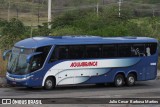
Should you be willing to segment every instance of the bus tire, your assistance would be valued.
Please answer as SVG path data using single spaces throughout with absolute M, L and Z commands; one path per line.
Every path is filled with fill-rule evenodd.
M 114 84 L 116 87 L 120 87 L 124 85 L 124 76 L 121 74 L 117 74 L 114 80 Z
M 55 86 L 55 82 L 53 78 L 51 77 L 49 77 L 45 80 L 44 87 L 46 90 L 50 90 L 54 88 Z
M 126 82 L 127 86 L 131 86 L 135 85 L 136 77 L 134 74 L 129 74 L 127 77 Z

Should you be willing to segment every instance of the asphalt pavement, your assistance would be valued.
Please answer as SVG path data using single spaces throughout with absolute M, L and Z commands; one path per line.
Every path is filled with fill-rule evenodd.
M 55 88 L 55 89 L 49 91 L 41 88 L 37 88 L 29 89 L 22 87 L 16 87 L 0 88 L 0 98 L 67 98 L 65 99 L 72 98 L 160 98 L 160 79 L 157 79 L 155 80 L 145 81 L 137 82 L 135 86 L 131 87 L 123 86 L 125 87 L 115 87 L 111 85 L 101 86 L 89 85 L 69 86 L 60 86 Z M 160 107 L 160 105 L 156 104 L 145 104 L 147 105 L 141 104 L 140 105 L 134 104 L 119 104 L 121 105 L 115 104 L 57 104 L 51 105 L 53 104 L 49 104 L 47 105 L 23 105 L 23 107 Z M 22 105 L 0 105 L 0 107 L 22 107 Z M 160 72 L 158 72 L 158 78 L 160 77 Z
M 107 85 L 102 87 L 98 87 L 94 85 L 89 85 L 69 86 L 60 86 L 56 88 L 53 90 L 48 91 L 40 88 L 29 89 L 20 87 L 4 88 L 0 88 L 0 94 L 1 98 L 67 98 L 65 99 L 70 98 L 160 98 L 160 80 L 150 80 L 152 81 L 137 82 L 135 86 L 131 87 L 123 86 L 125 87 L 115 87 L 111 85 Z M 152 107 L 160 107 L 160 105 L 151 104 L 153 105 L 147 104 L 148 105 L 140 104 L 142 105 L 124 104 L 119 105 L 117 104 L 108 104 L 110 105 L 104 104 L 95 104 L 97 105 L 91 104 L 57 104 L 51 105 L 41 105 L 43 107 L 87 107 L 98 107 L 96 106 L 105 107 Z M 40 107 L 40 105 L 24 105 L 23 107 Z M 17 107 L 21 107 L 21 105 L 13 105 L 11 106 Z M 9 106 L 11 105 L 5 105 L 5 107 Z M 0 105 L 0 107 L 4 106 L 2 105 Z

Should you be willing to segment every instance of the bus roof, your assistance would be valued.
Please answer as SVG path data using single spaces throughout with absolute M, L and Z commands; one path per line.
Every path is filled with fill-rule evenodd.
M 35 48 L 43 46 L 52 45 L 67 45 L 76 44 L 74 45 L 83 44 L 106 44 L 123 43 L 144 43 L 155 42 L 159 43 L 158 42 L 156 39 L 147 37 L 107 37 L 91 36 L 49 36 L 45 37 L 36 37 L 25 39 L 20 41 L 15 44 L 16 47 L 29 48 Z

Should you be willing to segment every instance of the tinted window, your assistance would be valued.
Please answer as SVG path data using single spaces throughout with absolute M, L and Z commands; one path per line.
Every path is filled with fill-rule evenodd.
M 145 56 L 145 47 L 144 46 L 146 45 L 142 44 L 133 44 L 132 49 L 131 47 L 132 55 L 133 56 Z
M 92 58 L 106 58 L 123 57 L 132 57 L 147 56 L 151 55 L 155 53 L 157 48 L 157 44 L 155 43 L 151 43 L 147 44 L 126 44 L 108 45 L 88 45 L 84 46 L 82 45 L 64 46 L 56 46 L 52 54 L 49 62 L 54 62 L 56 60 L 71 59 L 75 59 Z
M 51 46 L 43 46 L 45 47 L 40 47 L 36 49 L 36 52 L 42 52 L 41 57 L 42 62 L 43 64 L 51 48 Z
M 53 62 L 57 60 L 58 58 L 58 52 L 57 54 L 58 47 L 55 47 L 51 55 L 49 62 Z
M 34 52 L 34 49 L 21 48 L 13 47 L 12 52 L 15 53 L 28 54 L 32 54 L 30 53 Z
M 68 57 L 68 48 L 65 46 L 59 46 L 58 51 L 58 59 L 61 60 L 69 58 Z
M 69 59 L 79 59 L 84 58 L 84 49 L 85 51 L 84 46 L 69 46 Z
M 30 66 L 31 64 L 30 69 L 31 72 L 39 69 L 43 66 L 45 60 L 51 48 L 51 46 L 43 46 L 45 47 L 40 47 L 36 49 L 36 52 L 42 52 L 42 54 L 36 55 L 32 58 L 31 62 Z
M 57 46 L 53 49 L 55 50 L 53 51 L 50 59 L 49 62 L 53 62 L 57 60 L 61 60 L 69 58 L 68 57 L 68 47 L 66 46 Z
M 103 45 L 103 49 L 102 47 L 103 51 L 102 54 L 102 58 L 110 58 L 118 56 L 117 55 L 117 49 L 116 45 Z
M 150 44 L 146 44 L 145 48 L 146 52 L 146 56 L 149 56 L 155 54 L 157 49 L 157 43 L 148 43 Z
M 130 57 L 131 55 L 131 45 L 129 44 L 121 44 L 123 45 L 118 45 L 118 51 L 119 49 L 118 54 L 119 52 L 118 56 L 121 57 Z
M 100 58 L 101 56 L 101 47 L 98 45 L 89 45 L 87 46 L 86 47 L 86 58 Z

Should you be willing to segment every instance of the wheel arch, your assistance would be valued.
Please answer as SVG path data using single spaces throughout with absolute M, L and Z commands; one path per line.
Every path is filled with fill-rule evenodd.
M 117 72 L 114 77 L 114 84 L 116 87 L 120 87 L 124 85 L 125 83 L 125 73 L 123 72 Z M 121 75 L 122 82 L 121 83 L 120 85 L 117 81 L 118 76 L 120 76 Z
M 47 78 L 51 77 L 51 79 L 52 77 L 56 85 L 56 77 L 53 75 L 47 75 L 49 76 L 45 76 L 42 83 L 42 86 L 44 86 L 44 84 Z
M 114 76 L 113 81 L 117 75 L 120 74 L 124 76 L 125 79 L 126 77 L 125 72 L 121 71 L 117 72 Z
M 129 74 L 131 74 L 135 75 L 136 80 L 137 80 L 137 76 L 138 76 L 137 72 L 134 70 L 130 71 L 129 71 L 126 77 L 128 77 Z

